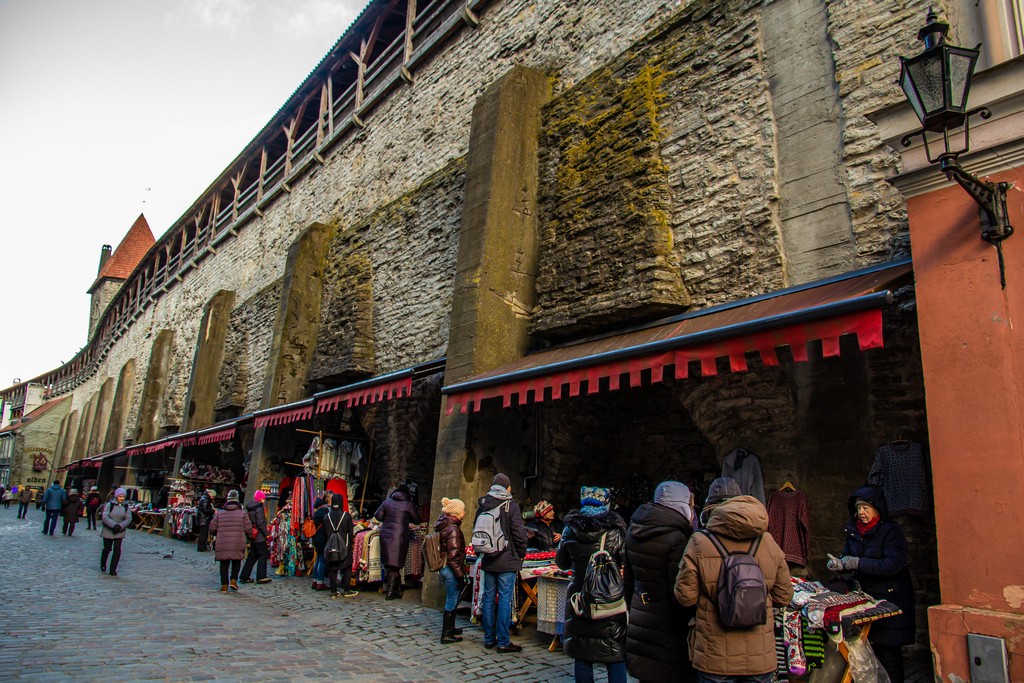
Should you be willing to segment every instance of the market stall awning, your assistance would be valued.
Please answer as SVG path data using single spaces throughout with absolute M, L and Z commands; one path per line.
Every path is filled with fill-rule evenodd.
M 254 412 L 255 428 L 282 425 L 301 420 L 309 419 L 313 415 L 315 398 L 310 398 L 304 400 Z
M 502 397 L 504 407 L 589 394 L 640 386 L 642 373 L 649 370 L 651 382 L 662 382 L 666 367 L 672 366 L 676 380 L 689 377 L 691 363 L 699 363 L 701 376 L 717 375 L 717 359 L 726 357 L 733 373 L 747 370 L 747 353 L 758 353 L 764 366 L 778 365 L 777 347 L 788 346 L 795 362 L 808 360 L 807 343 L 820 340 L 824 357 L 839 356 L 841 335 L 856 334 L 861 350 L 883 347 L 881 307 L 892 299 L 891 288 L 910 278 L 912 271 L 910 259 L 858 270 L 850 273 L 673 317 L 644 327 L 534 353 L 512 363 L 442 388 L 447 397 L 447 414 L 458 408 L 465 414 L 470 404 L 476 412 L 484 399 Z
M 196 434 L 196 443 L 200 445 L 210 444 L 228 441 L 234 438 L 236 430 L 237 422 L 232 422 L 225 424 L 221 424 L 205 430 L 199 430 Z
M 86 459 L 98 466 L 100 465 L 103 460 L 121 455 L 123 455 L 129 451 L 129 447 L 124 447 L 93 456 Z
M 409 368 L 397 371 L 320 393 L 314 395 L 317 414 L 344 408 L 348 408 L 370 404 L 411 395 L 414 368 Z

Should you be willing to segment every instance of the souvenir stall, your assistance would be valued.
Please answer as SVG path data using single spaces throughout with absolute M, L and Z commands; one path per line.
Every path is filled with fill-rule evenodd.
M 544 615 L 546 620 L 549 606 L 545 603 L 545 614 L 542 615 L 538 608 L 539 599 L 538 590 L 538 583 L 541 577 L 564 576 L 555 563 L 555 551 L 546 551 L 528 550 L 524 559 L 523 567 L 518 576 L 518 587 L 514 594 L 514 601 L 512 614 L 513 628 L 518 631 L 521 627 L 523 619 L 533 610 L 538 612 L 538 622 Z M 480 601 L 483 581 L 479 580 L 479 562 L 471 544 L 467 549 L 466 559 L 469 566 L 469 574 L 473 581 L 471 600 L 471 620 L 476 624 L 482 612 Z M 564 590 L 562 598 L 564 605 Z

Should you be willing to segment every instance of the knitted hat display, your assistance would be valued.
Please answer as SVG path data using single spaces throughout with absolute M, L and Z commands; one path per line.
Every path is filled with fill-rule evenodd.
M 227 497 L 227 501 L 239 501 L 239 494 L 237 490 L 232 489 L 232 490 L 228 492 Z
M 535 517 L 544 517 L 547 512 L 554 510 L 554 506 L 546 500 L 542 499 L 535 505 L 533 509 Z
M 126 496 L 127 494 L 127 490 L 123 488 L 119 488 L 115 490 L 115 497 L 122 496 Z
M 263 490 L 259 490 L 254 493 L 253 500 L 257 502 L 263 502 L 266 498 L 266 494 Z
M 465 503 L 459 499 L 451 499 L 444 496 L 441 500 L 443 513 L 454 518 L 461 519 L 465 516 Z
M 492 481 L 492 485 L 498 485 L 504 488 L 509 488 L 511 485 L 511 481 L 509 477 L 503 473 L 499 473 L 495 475 Z
M 580 495 L 581 505 L 580 512 L 585 515 L 595 515 L 607 511 L 609 507 L 610 495 L 610 489 L 600 487 L 582 486 Z

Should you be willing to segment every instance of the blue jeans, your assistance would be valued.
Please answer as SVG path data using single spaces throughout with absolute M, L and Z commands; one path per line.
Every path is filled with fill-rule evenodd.
M 18 514 L 18 518 L 22 519 L 27 517 L 27 512 L 29 503 L 25 502 L 19 502 Z
M 576 683 L 594 683 L 595 679 L 593 669 L 594 663 L 588 661 L 574 660 L 574 679 Z M 625 662 L 606 663 L 608 683 L 626 683 L 627 679 L 627 670 Z
M 774 674 L 770 673 L 755 675 L 727 676 L 711 674 L 697 671 L 698 679 L 698 683 L 772 683 Z
M 484 581 L 481 598 L 482 619 L 484 630 L 484 643 L 488 644 L 497 642 L 499 647 L 506 647 L 511 644 L 510 635 L 512 600 L 517 572 L 505 572 L 497 573 L 485 571 L 483 577 Z M 495 604 L 495 595 L 497 595 L 497 608 Z
M 61 509 L 53 510 L 46 509 L 43 528 L 43 532 L 53 536 L 57 521 L 61 513 Z
M 457 609 L 463 583 L 459 578 L 457 578 L 451 568 L 446 564 L 439 572 L 439 576 L 444 583 L 446 588 L 446 598 L 444 610 L 451 613 Z
M 325 576 L 326 578 L 326 562 L 323 550 L 318 549 L 317 552 L 313 570 L 314 581 L 321 584 L 326 583 Z

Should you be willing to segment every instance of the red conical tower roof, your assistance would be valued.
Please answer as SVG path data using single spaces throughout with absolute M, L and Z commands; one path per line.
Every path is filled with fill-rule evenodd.
M 131 273 L 149 250 L 155 243 L 155 239 L 143 214 L 140 214 L 128 232 L 104 264 L 95 281 L 89 289 L 90 293 L 103 279 L 113 279 L 126 280 Z

